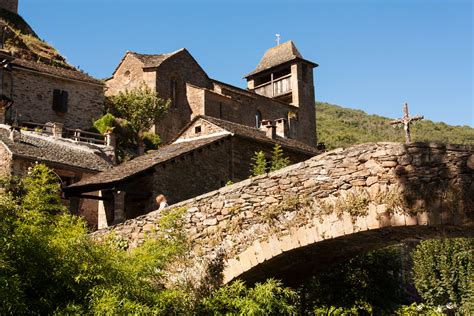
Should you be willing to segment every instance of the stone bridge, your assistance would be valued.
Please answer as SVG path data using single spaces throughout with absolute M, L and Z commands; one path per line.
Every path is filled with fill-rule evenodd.
M 223 272 L 221 282 L 226 283 L 236 278 L 242 278 L 252 283 L 270 277 L 280 278 L 289 283 L 294 282 L 330 265 L 359 253 L 397 243 L 406 239 L 421 239 L 462 236 L 474 236 L 474 146 L 449 145 L 417 143 L 407 145 L 396 143 L 371 143 L 332 151 L 270 174 L 249 179 L 244 181 L 172 206 L 170 208 L 185 208 L 185 226 L 192 242 L 193 258 L 212 258 L 220 254 L 223 258 Z M 131 248 L 139 245 L 144 239 L 153 235 L 160 213 L 154 212 L 102 231 L 95 233 L 98 238 L 109 231 L 126 240 Z

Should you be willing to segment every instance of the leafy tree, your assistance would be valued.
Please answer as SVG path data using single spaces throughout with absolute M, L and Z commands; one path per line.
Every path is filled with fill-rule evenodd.
M 252 157 L 253 162 L 252 165 L 252 175 L 255 176 L 261 175 L 266 173 L 267 171 L 267 163 L 264 152 L 262 151 L 258 151 L 260 152 L 255 152 L 254 157 Z
M 170 100 L 166 101 L 160 98 L 154 90 L 150 89 L 144 82 L 140 86 L 132 90 L 127 90 L 124 92 L 120 92 L 118 95 L 109 97 L 107 102 L 112 111 L 116 111 L 119 116 L 127 121 L 132 132 L 133 141 L 140 147 L 143 146 L 143 140 L 145 132 L 149 131 L 163 113 L 165 113 L 169 106 Z
M 413 272 L 415 286 L 421 295 L 428 303 L 436 305 L 444 305 L 451 304 L 461 308 L 461 312 L 469 313 L 474 311 L 474 239 L 466 239 L 460 238 L 458 239 L 428 240 L 420 242 L 413 253 Z
M 270 172 L 272 172 L 283 168 L 289 165 L 290 161 L 288 157 L 284 158 L 283 151 L 280 145 L 276 144 L 273 149 L 272 154 L 271 165 Z

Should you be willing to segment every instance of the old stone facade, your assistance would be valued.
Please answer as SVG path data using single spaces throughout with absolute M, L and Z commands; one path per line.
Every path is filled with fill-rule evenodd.
M 0 0 L 0 9 L 4 9 L 14 13 L 17 13 L 18 11 L 18 0 Z
M 394 143 L 372 143 L 332 151 L 267 175 L 252 178 L 173 205 L 174 210 L 183 210 L 186 230 L 192 240 L 194 261 L 193 270 L 203 258 L 215 258 L 219 253 L 224 255 L 223 283 L 238 277 L 251 281 L 274 277 L 288 281 L 295 280 L 357 253 L 396 243 L 407 238 L 431 238 L 439 236 L 474 236 L 474 147 L 468 146 L 418 143 L 406 145 Z M 164 212 L 153 212 L 94 234 L 98 238 L 112 231 L 117 238 L 128 243 L 129 247 L 135 247 L 154 234 L 156 223 Z
M 79 142 L 69 139 L 63 139 L 58 135 L 54 136 L 46 133 L 12 129 L 11 126 L 0 124 L 0 177 L 6 177 L 15 176 L 22 177 L 26 175 L 29 169 L 37 163 L 43 163 L 50 168 L 61 180 L 62 186 L 66 186 L 84 179 L 112 167 L 113 163 L 113 153 L 114 149 L 107 146 L 95 145 Z M 97 228 L 97 201 L 75 201 L 64 199 L 64 203 L 68 208 L 71 203 L 78 203 L 74 206 L 76 213 L 84 216 L 90 225 Z
M 48 122 L 55 122 L 62 123 L 66 128 L 75 129 L 87 129 L 92 126 L 92 122 L 102 116 L 104 98 L 103 83 L 75 70 L 64 69 L 20 59 L 12 59 L 7 68 L 1 71 L 2 81 L 2 95 L 8 98 L 14 102 L 8 109 L 1 109 L 4 113 L 5 122 L 21 124 L 28 122 L 33 122 L 41 124 Z
M 196 61 L 185 48 L 169 54 L 147 55 L 130 52 L 126 54 L 111 77 L 106 82 L 108 96 L 136 87 L 144 82 L 151 88 L 156 90 L 161 97 L 172 101 L 171 107 L 163 118 L 157 123 L 155 131 L 167 143 L 189 122 L 198 115 L 210 116 L 253 127 L 259 127 L 261 120 L 270 120 L 285 119 L 288 124 L 288 137 L 313 146 L 316 145 L 315 130 L 315 104 L 313 80 L 313 69 L 317 65 L 302 58 L 293 43 L 289 41 L 270 49 L 261 60 L 256 70 L 247 76 L 248 84 L 247 90 L 232 86 L 209 78 Z
M 285 155 L 293 164 L 307 159 L 318 153 L 316 149 L 299 142 L 275 135 L 275 138 L 268 138 L 266 132 L 258 129 L 210 117 L 202 116 L 195 118 L 175 139 L 172 144 L 162 147 L 154 153 L 139 157 L 88 179 L 72 185 L 64 190 L 71 197 L 80 197 L 89 192 L 101 190 L 104 203 L 103 211 L 106 216 L 96 215 L 108 220 L 98 225 L 101 228 L 117 222 L 117 216 L 124 219 L 131 218 L 158 209 L 154 198 L 160 194 L 165 194 L 170 205 L 225 186 L 229 182 L 237 182 L 248 178 L 251 174 L 251 168 L 252 158 L 257 151 L 263 151 L 270 161 L 272 149 L 278 143 L 283 149 Z M 123 215 L 116 215 L 117 203 L 115 192 L 122 192 L 120 205 Z

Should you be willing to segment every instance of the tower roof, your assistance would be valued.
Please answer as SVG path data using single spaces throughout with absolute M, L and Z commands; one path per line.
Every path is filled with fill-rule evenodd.
M 319 66 L 312 62 L 305 60 L 292 41 L 291 40 L 286 42 L 279 45 L 273 47 L 267 50 L 254 71 L 253 71 L 244 77 L 247 78 L 256 74 L 274 67 L 297 59 L 305 61 L 311 64 L 315 67 Z

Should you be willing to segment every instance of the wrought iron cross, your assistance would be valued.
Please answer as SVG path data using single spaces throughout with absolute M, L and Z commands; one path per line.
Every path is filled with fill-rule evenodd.
M 392 125 L 401 125 L 403 124 L 405 132 L 406 140 L 407 144 L 411 142 L 410 127 L 410 125 L 412 122 L 421 120 L 425 117 L 421 116 L 417 116 L 411 117 L 409 116 L 408 107 L 408 103 L 405 102 L 403 108 L 403 118 L 395 120 L 389 123 Z
M 280 45 L 280 39 L 281 35 L 279 34 L 275 34 L 276 38 L 277 45 Z

